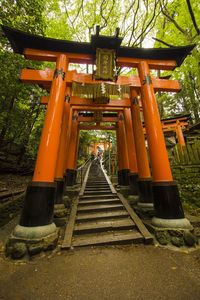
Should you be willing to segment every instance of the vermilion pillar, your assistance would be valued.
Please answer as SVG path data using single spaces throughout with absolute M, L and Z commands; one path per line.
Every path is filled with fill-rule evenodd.
M 79 147 L 79 129 L 77 129 L 77 135 L 76 150 L 74 164 L 74 168 L 76 171 L 77 167 L 78 153 Z
M 152 180 L 150 172 L 147 153 L 146 149 L 144 133 L 143 132 L 143 128 L 140 115 L 140 106 L 139 104 L 137 92 L 135 90 L 131 89 L 131 109 L 132 113 L 133 131 L 135 139 L 135 146 L 137 157 L 138 174 L 138 178 L 139 196 L 140 196 L 138 205 L 145 206 L 152 206 L 153 201 L 152 186 Z
M 184 214 L 179 195 L 177 184 L 173 180 L 169 162 L 160 120 L 152 83 L 148 63 L 145 61 L 140 61 L 138 68 L 141 84 L 141 90 L 143 111 L 145 124 L 148 143 L 150 156 L 153 179 L 153 187 L 154 203 L 156 212 L 156 216 L 152 221 L 154 225 L 167 227 L 165 224 L 173 226 L 182 227 L 185 219 L 188 227 L 188 221 L 184 218 Z M 176 221 L 168 222 L 169 218 L 171 220 L 175 219 Z M 178 222 L 177 219 L 183 219 Z
M 55 175 L 55 181 L 57 185 L 56 190 L 56 196 L 55 203 L 62 203 L 62 199 L 64 187 L 64 176 L 63 178 L 64 172 L 64 165 L 66 153 L 66 147 L 67 131 L 69 123 L 70 105 L 69 101 L 65 101 L 63 113 L 63 117 L 62 122 L 60 139 L 59 148 L 57 157 L 57 161 Z M 68 87 L 66 90 L 66 94 L 70 96 L 70 90 Z
M 116 134 L 116 140 L 117 148 L 118 164 L 118 181 L 119 185 L 122 185 L 122 171 L 121 173 L 122 167 L 122 153 L 120 140 L 119 131 L 118 125 L 117 123 Z
M 56 69 L 53 77 L 49 99 L 46 115 L 41 138 L 34 174 L 32 183 L 27 187 L 26 197 L 24 206 L 20 221 L 20 225 L 30 227 L 47 225 L 52 223 L 53 210 L 56 185 L 54 182 L 57 155 L 59 144 L 59 139 L 60 135 L 64 104 L 66 85 L 65 80 L 65 76 L 68 66 L 68 59 L 66 55 L 62 54 L 57 56 Z
M 136 154 L 135 147 L 135 143 L 133 134 L 133 130 L 132 121 L 131 112 L 130 108 L 124 108 L 124 115 L 125 125 L 126 137 L 128 154 L 129 162 L 129 170 L 130 168 L 129 180 L 132 191 L 132 193 L 137 195 L 138 193 L 138 186 L 137 182 L 138 176 L 138 171 Z
M 181 147 L 185 146 L 185 141 L 182 130 L 181 125 L 179 121 L 176 121 L 177 126 L 176 133 L 178 141 L 179 145 L 180 144 L 182 151 L 183 154 L 183 148 Z
M 73 110 L 71 106 L 69 109 L 69 120 L 66 132 L 66 142 L 64 147 L 65 151 L 65 157 L 64 159 L 63 172 L 66 179 L 66 171 L 67 167 L 68 155 L 70 140 L 71 132 L 72 120 Z
M 129 165 L 128 154 L 127 145 L 125 128 L 124 121 L 123 113 L 120 113 L 119 115 L 118 128 L 118 137 L 120 146 L 121 158 L 121 171 L 120 169 L 121 174 L 120 176 L 122 180 L 121 185 L 129 185 Z
M 74 170 L 74 165 L 76 153 L 76 149 L 78 133 L 78 115 L 77 111 L 74 111 L 72 118 L 72 122 L 71 129 L 70 139 L 67 157 L 67 164 L 66 177 L 66 181 L 67 185 L 71 185 L 75 184 L 76 172 L 75 168 Z
M 98 144 L 94 143 L 94 154 L 97 155 L 97 145 Z

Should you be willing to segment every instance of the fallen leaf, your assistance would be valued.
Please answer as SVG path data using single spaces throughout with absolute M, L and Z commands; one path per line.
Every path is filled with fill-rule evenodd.
M 171 267 L 172 271 L 173 270 L 177 269 L 177 267 Z

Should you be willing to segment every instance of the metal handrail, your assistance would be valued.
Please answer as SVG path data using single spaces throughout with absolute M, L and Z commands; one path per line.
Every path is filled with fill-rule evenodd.
M 80 166 L 80 167 L 76 169 L 77 172 L 76 183 L 80 183 L 82 186 L 83 180 L 83 179 L 85 176 L 87 170 L 89 166 L 89 162 L 91 161 L 91 158 L 88 158 L 85 163 Z

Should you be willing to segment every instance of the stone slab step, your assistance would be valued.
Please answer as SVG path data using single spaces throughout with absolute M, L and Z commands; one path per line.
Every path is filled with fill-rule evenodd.
M 112 198 L 117 197 L 116 195 L 111 193 L 112 194 L 94 195 L 85 195 L 78 197 L 81 199 L 87 200 L 88 199 L 93 199 L 91 200 L 98 199 L 114 199 Z
M 94 191 L 84 191 L 84 195 L 102 195 L 111 193 L 112 194 L 111 190 L 109 189 L 105 190 L 101 190 L 103 191 L 98 190 Z
M 107 231 L 120 230 L 130 230 L 134 228 L 135 226 L 134 222 L 129 218 L 126 218 L 122 219 L 117 219 L 93 221 L 89 221 L 85 223 L 79 223 L 75 224 L 74 231 L 74 233 L 75 235 L 80 234 L 85 234 L 90 233 Z
M 104 212 L 113 210 L 117 210 L 124 209 L 123 205 L 121 204 L 106 204 L 102 205 L 96 204 L 98 205 L 89 205 L 80 207 L 78 206 L 77 212 L 79 213 L 92 212 L 96 212 L 100 211 Z
M 85 190 L 86 192 L 86 190 L 91 191 L 96 191 L 97 189 L 101 191 L 102 190 L 110 190 L 110 188 L 108 184 L 107 186 L 103 187 L 87 187 L 86 185 Z
M 143 241 L 144 240 L 142 236 L 138 231 L 133 229 L 134 230 L 128 231 L 117 231 L 102 233 L 83 235 L 78 235 L 72 239 L 72 246 L 75 247 L 88 246 L 114 244 L 123 244 L 138 243 L 142 243 Z
M 122 202 L 117 198 L 115 199 L 101 199 L 91 200 L 91 199 L 84 201 L 86 200 L 79 200 L 79 206 L 84 206 L 90 204 L 90 205 L 101 204 L 117 204 Z
M 130 215 L 124 210 L 118 210 L 120 211 L 107 212 L 89 213 L 83 213 L 79 214 L 76 218 L 76 222 L 86 222 L 90 220 L 97 220 L 111 218 L 119 218 L 123 217 L 125 218 Z

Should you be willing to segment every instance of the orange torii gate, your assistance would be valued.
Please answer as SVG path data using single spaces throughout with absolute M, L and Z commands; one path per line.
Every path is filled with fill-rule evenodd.
M 152 221 L 155 226 L 162 227 L 177 227 L 186 228 L 190 226 L 189 222 L 184 216 L 177 185 L 173 180 L 167 153 L 155 97 L 155 91 L 165 91 L 176 92 L 181 89 L 177 80 L 168 80 L 151 77 L 150 70 L 171 70 L 180 65 L 193 48 L 195 46 L 178 47 L 158 49 L 143 49 L 120 46 L 122 40 L 117 33 L 114 37 L 100 36 L 98 31 L 91 37 L 91 43 L 83 43 L 58 40 L 32 35 L 3 26 L 3 30 L 10 41 L 15 52 L 22 54 L 28 59 L 42 61 L 56 62 L 55 70 L 22 70 L 21 77 L 21 82 L 39 84 L 50 91 L 45 120 L 35 167 L 34 175 L 31 183 L 27 189 L 25 203 L 18 228 L 14 234 L 26 235 L 30 228 L 41 236 L 55 231 L 55 227 L 52 222 L 55 192 L 56 188 L 63 179 L 65 171 L 69 173 L 75 170 L 74 163 L 77 155 L 78 139 L 78 111 L 90 110 L 113 111 L 120 113 L 117 128 L 117 139 L 119 163 L 119 170 L 124 178 L 130 172 L 134 176 L 134 180 L 138 179 L 139 189 L 147 191 L 151 185 L 151 176 L 148 163 L 142 124 L 140 118 L 139 95 L 141 99 L 151 164 L 152 176 L 153 198 L 156 214 Z M 81 84 L 93 85 L 97 84 L 104 85 L 105 80 L 112 81 L 112 85 L 122 88 L 126 85 L 130 86 L 130 98 L 113 99 L 106 103 L 95 104 L 92 99 L 84 98 L 71 95 L 74 81 L 80 88 Z M 68 70 L 69 63 L 88 64 L 94 65 L 98 50 L 104 49 L 99 55 L 100 63 L 95 74 L 81 74 Z M 114 60 L 105 77 L 107 61 L 109 55 L 115 58 L 116 68 L 121 67 L 137 68 L 138 76 L 114 76 L 112 72 Z M 153 204 L 141 198 L 140 205 L 148 206 Z M 99 72 L 103 74 L 103 80 L 100 80 Z M 132 152 L 132 162 L 128 159 Z M 108 100 L 105 95 L 102 100 Z

